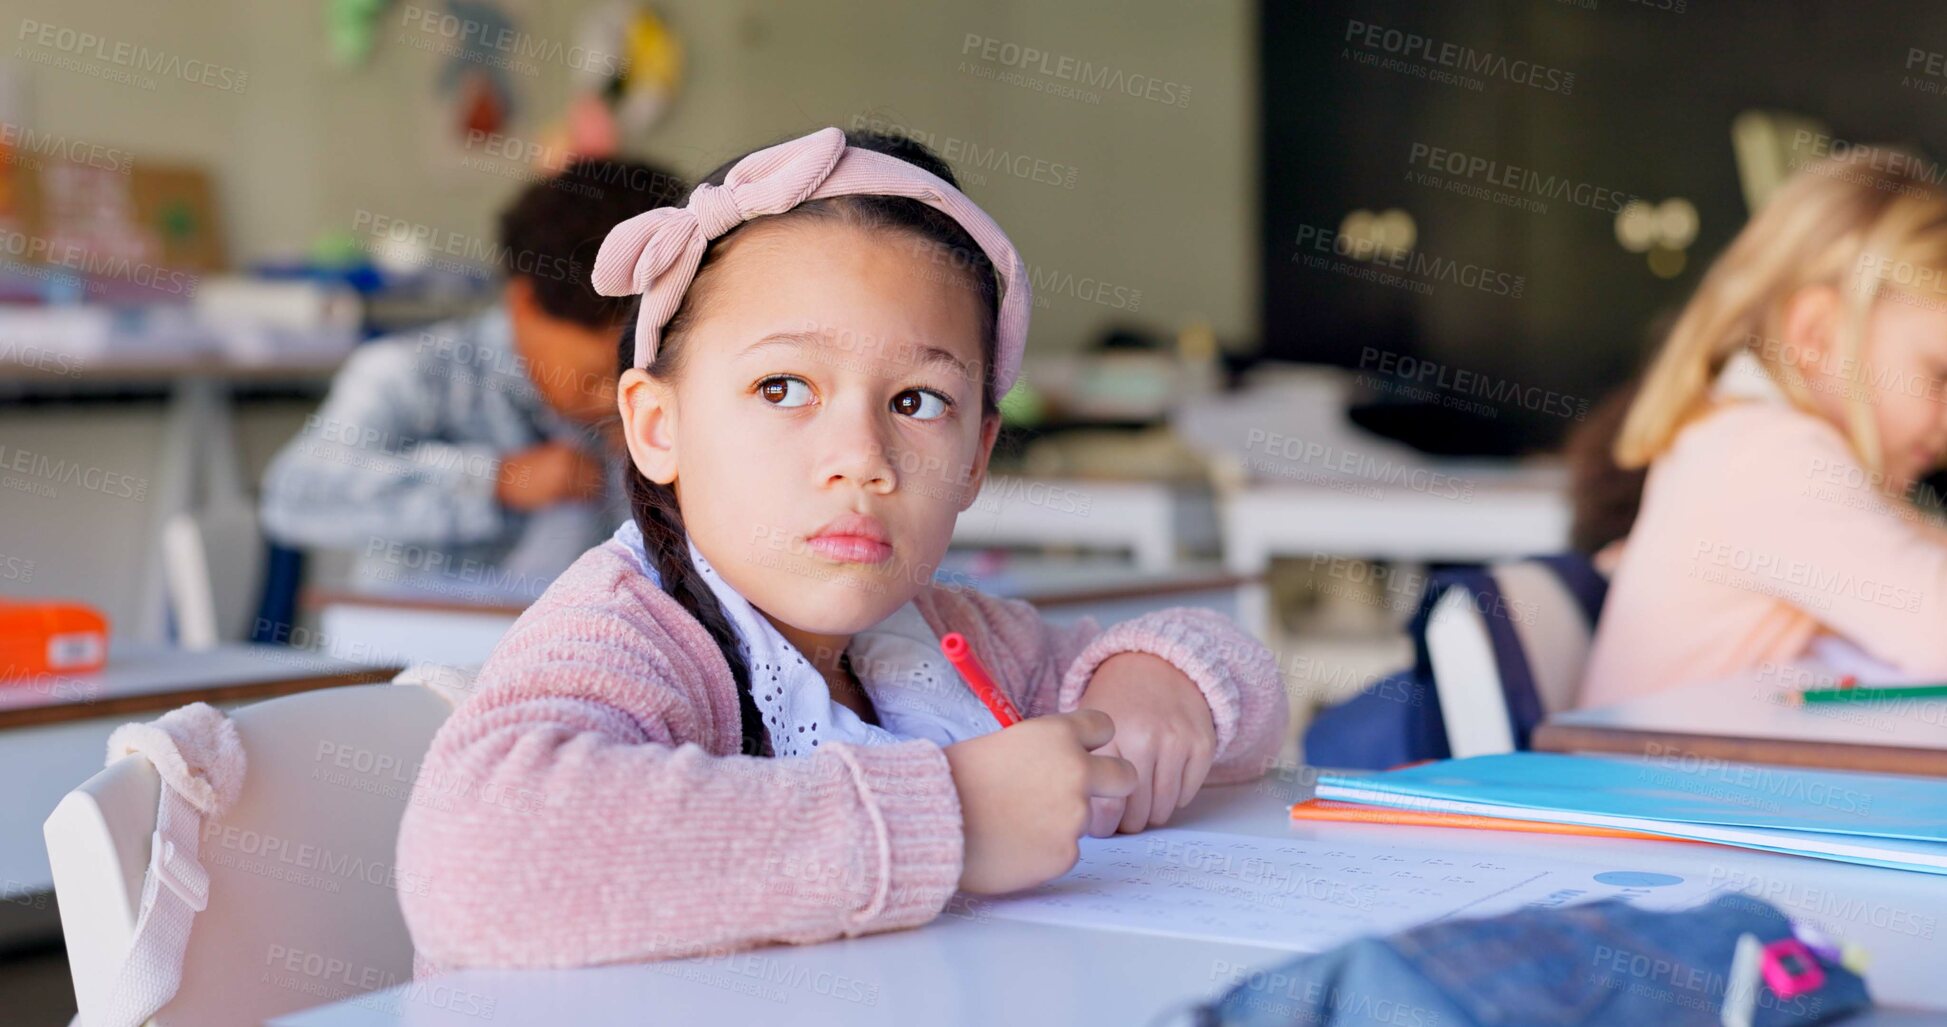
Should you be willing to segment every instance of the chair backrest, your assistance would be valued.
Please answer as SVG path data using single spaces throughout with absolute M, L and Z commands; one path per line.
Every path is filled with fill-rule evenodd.
M 399 890 L 426 886 L 400 873 L 393 862 L 397 830 L 408 801 L 440 801 L 439 794 L 412 795 L 419 762 L 453 705 L 440 691 L 419 685 L 383 684 L 325 689 L 270 700 L 231 711 L 248 761 L 241 797 L 224 818 L 203 823 L 198 858 L 210 875 L 208 906 L 196 915 L 178 991 L 152 1021 L 157 1025 L 240 1025 L 411 980 L 413 950 L 398 903 Z M 147 759 L 130 755 L 109 766 L 63 798 L 44 827 L 79 1010 L 85 1015 L 104 1006 L 133 934 L 157 811 L 160 781 Z
M 1598 572 L 1580 556 L 1570 554 L 1493 565 L 1487 568 L 1443 573 L 1435 583 L 1444 586 L 1427 618 L 1423 639 L 1452 755 L 1457 758 L 1526 749 L 1531 730 L 1547 715 L 1575 706 L 1606 584 Z
M 265 544 L 259 533 L 256 510 L 245 504 L 229 504 L 171 516 L 164 524 L 161 536 L 165 574 L 179 644 L 186 649 L 209 649 L 223 642 L 247 641 L 263 583 L 265 567 Z

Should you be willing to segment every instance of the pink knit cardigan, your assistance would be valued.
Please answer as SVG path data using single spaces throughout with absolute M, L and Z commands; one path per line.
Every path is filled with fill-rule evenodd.
M 704 627 L 638 569 L 622 544 L 611 540 L 585 553 L 513 626 L 485 663 L 473 694 L 438 731 L 420 771 L 399 835 L 398 868 L 421 886 L 400 893 L 422 972 L 471 966 L 562 967 L 668 958 L 771 942 L 809 942 L 924 924 L 941 913 L 954 894 L 962 867 L 963 835 L 957 794 L 941 747 L 924 739 L 874 747 L 835 743 L 806 758 L 758 758 L 739 755 L 741 724 L 733 677 Z M 963 631 L 1026 716 L 1074 709 L 1096 666 L 1115 653 L 1140 650 L 1165 658 L 1198 684 L 1212 711 L 1218 741 L 1209 783 L 1238 782 L 1259 776 L 1276 758 L 1289 708 L 1271 653 L 1220 616 L 1188 607 L 1156 612 L 1102 631 L 1091 622 L 1057 629 L 1024 602 L 931 587 L 914 601 L 935 632 Z

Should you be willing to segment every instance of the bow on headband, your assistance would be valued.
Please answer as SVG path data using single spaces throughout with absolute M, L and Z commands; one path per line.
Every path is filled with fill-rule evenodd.
M 707 244 L 746 220 L 784 212 L 806 201 L 841 195 L 880 195 L 913 198 L 949 215 L 972 236 L 998 271 L 1001 291 L 994 374 L 997 395 L 1007 393 L 1018 373 L 1025 344 L 1031 293 L 1024 264 L 999 226 L 966 196 L 939 177 L 893 156 L 846 146 L 843 131 L 830 127 L 747 155 L 730 170 L 723 185 L 698 185 L 684 206 L 656 208 L 614 226 L 601 245 L 592 274 L 595 291 L 606 296 L 643 295 L 636 329 L 635 366 L 646 366 L 655 356 L 662 328 L 672 319 L 697 271 Z

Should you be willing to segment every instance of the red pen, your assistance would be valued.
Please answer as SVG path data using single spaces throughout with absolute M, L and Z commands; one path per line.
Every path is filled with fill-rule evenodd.
M 1004 729 L 1022 720 L 1019 713 L 998 687 L 974 653 L 965 636 L 958 632 L 950 632 L 941 638 L 943 653 L 992 713 Z

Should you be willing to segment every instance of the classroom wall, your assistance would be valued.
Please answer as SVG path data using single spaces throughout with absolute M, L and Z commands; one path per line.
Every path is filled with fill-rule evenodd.
M 1186 6 L 1166 0 L 1081 0 L 1052 7 L 1022 0 L 966 4 L 943 0 L 783 3 L 671 0 L 658 5 L 689 47 L 684 92 L 664 123 L 632 148 L 694 176 L 747 147 L 822 123 L 850 127 L 858 117 L 888 118 L 962 157 L 968 189 L 1010 232 L 1042 282 L 1030 352 L 1066 350 L 1122 319 L 1169 330 L 1204 319 L 1228 340 L 1248 340 L 1254 319 L 1255 109 L 1251 5 L 1240 0 Z M 386 9 L 370 64 L 354 71 L 335 68 L 325 55 L 323 2 L 224 0 L 142 5 L 86 0 L 9 0 L 0 57 L 24 73 L 30 127 L 154 159 L 190 160 L 212 166 L 232 254 L 247 261 L 292 251 L 324 232 L 356 230 L 361 212 L 413 219 L 439 231 L 491 235 L 492 212 L 522 184 L 515 169 L 489 161 L 471 168 L 440 138 L 446 106 L 432 101 L 441 56 L 413 46 L 441 40 L 417 26 L 439 2 L 395 2 Z M 98 603 L 119 619 L 133 611 L 132 575 L 152 537 L 148 505 L 70 488 L 50 497 L 0 488 L 0 553 L 35 560 L 33 581 L 0 580 L 0 594 L 67 595 Z M 153 478 L 162 406 L 0 408 L 0 444 Z M 156 75 L 152 90 L 45 62 L 73 56 L 37 44 L 31 21 L 221 66 L 248 76 L 236 91 Z M 989 77 L 1015 70 L 980 58 L 987 39 L 997 48 L 1032 47 L 1048 52 L 1047 67 L 1088 62 L 1127 82 L 1157 78 L 1183 106 L 1097 89 L 1092 103 Z M 239 420 L 251 476 L 301 422 L 305 407 L 285 402 L 246 405 Z M 523 138 L 567 96 L 569 69 L 542 64 L 533 75 L 512 75 L 521 105 L 508 133 Z M 507 3 L 531 35 L 572 44 L 580 1 Z M 1026 176 L 965 167 L 966 154 L 991 162 L 996 151 L 1027 157 Z M 1054 75 L 1030 73 L 1030 82 L 1062 84 Z
M 970 173 L 970 192 L 990 209 L 1053 288 L 1036 314 L 1035 346 L 1067 349 L 1121 314 L 1167 328 L 1201 318 L 1232 339 L 1248 337 L 1255 312 L 1253 258 L 1255 148 L 1251 4 L 1095 0 L 1044 6 L 1027 0 L 824 3 L 772 3 L 672 0 L 659 5 L 688 44 L 685 91 L 665 122 L 632 147 L 693 175 L 752 145 L 812 126 L 882 115 L 956 150 L 1027 156 L 1054 185 L 993 170 Z M 289 250 L 328 230 L 355 230 L 360 211 L 410 218 L 442 231 L 491 234 L 491 212 L 521 184 L 514 170 L 478 153 L 473 168 L 442 138 L 447 112 L 432 84 L 446 58 L 421 46 L 447 41 L 423 27 L 423 13 L 445 11 L 435 0 L 402 0 L 387 7 L 369 65 L 351 71 L 332 66 L 325 53 L 323 4 L 200 0 L 194 4 L 112 5 L 100 0 L 11 0 L 20 15 L 0 21 L 14 39 L 0 55 L 27 73 L 32 127 L 149 156 L 213 164 L 235 253 L 249 259 Z M 23 36 L 30 20 L 232 68 L 248 77 L 236 92 L 157 75 L 153 91 L 35 60 L 62 54 Z M 1097 103 L 980 76 L 1013 70 L 968 51 L 970 36 L 1044 50 L 1050 69 L 1067 57 L 1135 82 L 1155 77 L 1183 106 L 1097 89 Z M 570 70 L 562 60 L 510 75 L 520 105 L 508 134 L 528 139 L 568 94 Z M 520 29 L 540 40 L 572 44 L 586 0 L 512 0 Z M 1083 278 L 1108 284 L 1108 302 L 1095 301 Z M 1063 84 L 1052 75 L 1029 74 L 1035 82 Z

